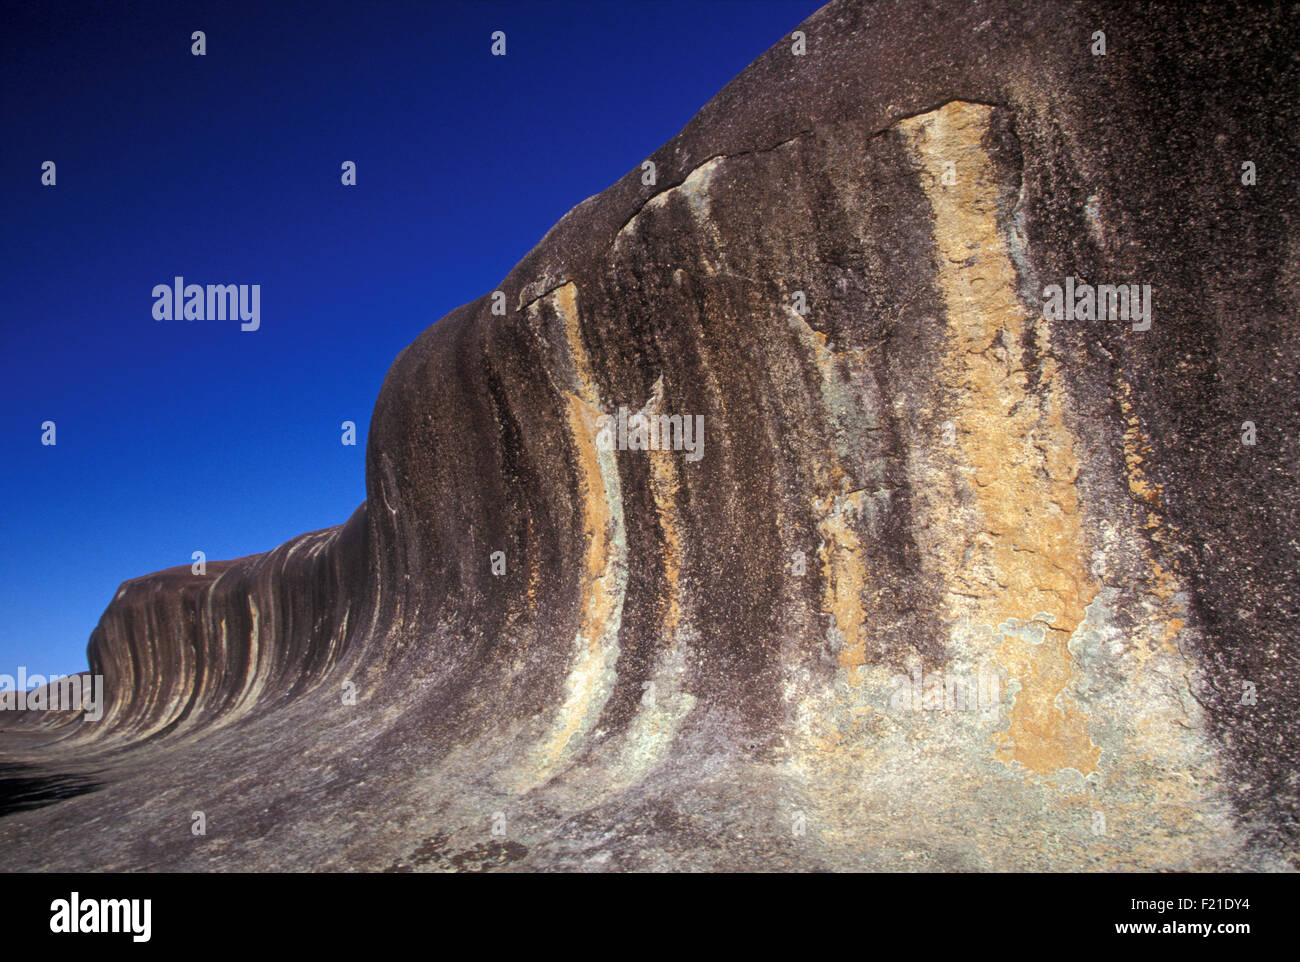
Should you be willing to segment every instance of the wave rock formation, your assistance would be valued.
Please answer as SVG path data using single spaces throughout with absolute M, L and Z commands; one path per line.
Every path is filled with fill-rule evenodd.
M 1300 459 L 1295 428 L 1300 290 L 1296 22 L 1281 5 L 1216 11 L 1106 3 L 834 4 L 804 22 L 805 55 L 783 38 L 652 156 L 657 183 L 644 185 L 641 167 L 568 213 L 498 288 L 436 322 L 395 360 L 369 430 L 366 501 L 343 526 L 302 536 L 262 556 L 145 576 L 123 584 L 89 641 L 90 670 L 105 677 L 104 717 L 8 712 L 0 745 L 6 765 L 82 787 L 0 821 L 4 864 L 15 869 L 723 869 L 1282 869 L 1296 862 Z M 1058 318 L 1044 308 L 1044 289 L 1136 285 L 1131 318 Z

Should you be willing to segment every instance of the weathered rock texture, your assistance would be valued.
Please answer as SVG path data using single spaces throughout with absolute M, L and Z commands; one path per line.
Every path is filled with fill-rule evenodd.
M 372 419 L 365 503 L 346 524 L 195 576 L 180 568 L 125 583 L 90 640 L 91 670 L 105 674 L 109 707 L 97 725 L 48 714 L 8 720 L 4 759 L 64 778 L 93 778 L 99 789 L 3 819 L 1 850 L 7 868 L 251 869 L 1277 869 L 1295 865 L 1298 582 L 1296 393 L 1300 352 L 1295 9 L 1031 3 L 829 5 L 805 23 L 807 55 L 778 42 L 655 155 L 658 184 L 644 187 L 639 169 L 572 210 L 500 284 L 509 310 L 494 317 L 490 293 L 429 327 L 393 364 Z M 1043 319 L 1042 289 L 1071 275 L 1083 283 L 1150 284 L 1153 322 Z M 600 415 L 703 415 L 703 453 L 602 449 Z M 976 677 L 984 705 L 901 700 L 897 676 L 916 673 L 923 689 Z M 1258 184 L 1242 185 L 1242 162 L 1256 164 Z M 1095 30 L 1106 32 L 1107 55 L 1091 54 Z

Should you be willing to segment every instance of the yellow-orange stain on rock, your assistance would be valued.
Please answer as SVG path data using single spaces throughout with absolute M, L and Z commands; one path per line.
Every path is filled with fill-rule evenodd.
M 851 671 L 866 663 L 866 646 L 864 632 L 865 614 L 862 601 L 867 575 L 861 541 L 854 529 L 853 522 L 860 514 L 863 492 L 857 491 L 841 498 L 829 499 L 839 504 L 822 509 L 820 504 L 815 503 L 816 508 L 829 511 L 817 524 L 821 540 L 819 559 L 822 565 L 824 590 L 823 608 L 832 615 L 843 638 L 838 657 L 839 667 Z
M 689 692 L 691 619 L 692 608 L 682 577 L 686 539 L 685 528 L 678 506 L 683 480 L 678 451 L 662 446 L 645 452 L 649 463 L 650 492 L 660 534 L 663 585 L 660 629 L 661 647 L 651 669 L 650 678 L 642 682 L 641 705 L 622 742 L 618 766 L 611 773 L 611 784 L 623 786 L 633 782 L 666 756 L 681 721 L 695 705 L 695 696 Z M 659 432 L 667 432 L 669 423 L 663 413 L 663 377 L 658 378 L 648 401 L 637 414 L 642 417 L 659 419 Z
M 542 743 L 538 767 L 544 776 L 559 762 L 572 738 L 590 729 L 611 693 L 626 586 L 626 546 L 622 513 L 621 490 L 615 453 L 598 447 L 596 425 L 602 407 L 580 331 L 576 287 L 571 281 L 553 291 L 553 305 L 563 325 L 573 366 L 574 382 L 565 392 L 570 436 L 574 449 L 582 506 L 583 537 L 585 544 L 580 624 L 575 641 L 574 659 L 566 683 L 565 700 L 551 730 Z
M 1152 452 L 1144 436 L 1133 404 L 1131 386 L 1121 374 L 1119 378 L 1119 402 L 1124 421 L 1123 446 L 1128 487 L 1133 498 L 1140 505 L 1144 518 L 1143 526 L 1156 546 L 1164 542 L 1168 527 L 1161 513 L 1163 493 L 1161 485 L 1148 479 L 1144 467 Z M 1147 587 L 1154 597 L 1165 603 L 1167 609 L 1180 614 L 1182 609 L 1174 603 L 1180 588 L 1174 572 L 1170 572 L 1144 549 L 1148 557 Z M 1169 653 L 1176 654 L 1175 637 L 1187 625 L 1182 617 L 1172 617 L 1167 624 L 1158 646 Z M 1154 653 L 1150 647 L 1140 643 L 1135 646 L 1135 653 L 1143 665 Z
M 956 569 L 947 574 L 950 592 L 974 600 L 975 618 L 994 627 L 1013 619 L 1042 626 L 1043 642 L 1034 644 L 1017 634 L 1003 633 L 996 656 L 1020 686 L 998 756 L 1044 775 L 1068 767 L 1086 774 L 1096 770 L 1101 753 L 1088 736 L 1087 717 L 1069 695 L 1077 671 L 1068 643 L 1099 588 L 1090 574 L 1075 482 L 1078 470 L 1073 438 L 1062 418 L 1065 395 L 1051 351 L 1048 326 L 1021 303 L 1008 243 L 996 223 L 997 177 L 983 142 L 993 110 L 989 106 L 957 102 L 900 123 L 922 173 L 922 184 L 933 210 L 939 262 L 937 284 L 946 308 L 950 344 L 940 374 L 950 399 L 960 461 L 973 497 L 979 528 Z M 1027 332 L 1035 338 L 1041 363 L 1036 388 L 1031 391 L 1022 347 Z
M 848 671 L 848 682 L 856 683 L 856 670 L 866 664 L 865 614 L 862 597 L 867 586 L 866 553 L 855 528 L 862 516 L 864 491 L 848 491 L 851 480 L 842 459 L 852 452 L 839 449 L 834 441 L 823 456 L 811 460 L 817 493 L 810 499 L 820 538 L 818 553 L 823 585 L 822 610 L 831 615 L 842 639 L 838 657 L 839 667 Z M 832 438 L 835 434 L 834 423 L 838 413 L 855 416 L 852 397 L 836 368 L 842 363 L 863 364 L 860 351 L 835 351 L 827 335 L 811 327 L 803 317 L 787 306 L 789 324 L 819 374 L 819 387 Z
M 1147 509 L 1146 528 L 1154 533 L 1162 527 L 1161 518 L 1158 511 L 1162 494 L 1161 487 L 1147 478 L 1143 465 L 1151 454 L 1150 449 L 1142 435 L 1139 422 L 1132 402 L 1131 388 L 1127 380 L 1120 375 L 1119 382 L 1119 402 L 1125 423 L 1123 445 L 1128 487 L 1132 496 Z
M 652 499 L 663 541 L 663 568 L 665 584 L 663 634 L 670 644 L 682 622 L 684 605 L 684 598 L 681 574 L 683 559 L 683 525 L 677 506 L 681 482 L 677 460 L 680 454 L 670 449 L 659 448 L 648 452 Z M 644 414 L 652 416 L 662 414 L 662 376 L 657 382 L 651 398 L 643 410 Z

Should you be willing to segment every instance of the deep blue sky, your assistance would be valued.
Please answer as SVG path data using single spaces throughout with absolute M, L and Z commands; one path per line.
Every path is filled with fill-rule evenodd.
M 184 563 L 200 548 L 211 561 L 265 551 L 300 533 L 343 522 L 364 498 L 365 435 L 381 381 L 399 351 L 447 311 L 490 290 L 568 209 L 611 184 L 675 134 L 722 86 L 821 5 L 817 2 L 604 2 L 589 3 L 0 3 L 0 505 L 0 673 L 83 671 L 87 638 L 122 580 Z M 179 274 L 195 284 L 261 284 L 261 330 L 243 334 L 237 321 L 154 321 L 151 288 Z M 358 446 L 340 444 L 340 422 L 357 422 Z M 490 34 L 507 33 L 507 57 L 490 56 Z M 344 160 L 358 164 L 356 188 L 339 184 Z M 192 31 L 206 31 L 207 56 L 190 55 Z M 58 445 L 42 447 L 40 425 L 55 420 Z M 41 186 L 41 164 L 56 162 L 57 186 Z

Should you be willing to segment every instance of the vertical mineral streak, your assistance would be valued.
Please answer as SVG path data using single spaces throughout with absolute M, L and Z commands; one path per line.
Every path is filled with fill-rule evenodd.
M 1002 635 L 996 656 L 1020 686 L 1000 755 L 1040 774 L 1071 767 L 1085 774 L 1097 769 L 1100 751 L 1089 738 L 1086 716 L 1069 695 L 1076 670 L 1069 644 L 1098 588 L 1087 570 L 1087 551 L 1075 485 L 1078 470 L 1073 437 L 1061 417 L 1067 399 L 1051 354 L 1048 325 L 1020 302 L 1007 240 L 997 224 L 997 173 L 983 144 L 994 108 L 955 100 L 939 109 L 904 121 L 902 126 L 933 211 L 935 242 L 939 257 L 937 285 L 946 309 L 949 344 L 940 375 L 951 404 L 958 437 L 959 467 L 973 497 L 978 530 L 968 531 L 973 547 L 948 574 L 949 601 L 955 609 Z M 1036 340 L 1041 364 L 1036 391 L 1030 391 L 1023 346 L 1027 327 Z
M 550 302 L 562 325 L 573 367 L 573 382 L 566 394 L 569 433 L 577 463 L 586 547 L 582 568 L 581 621 L 574 643 L 574 656 L 565 685 L 565 699 L 538 750 L 535 775 L 540 783 L 555 772 L 572 740 L 587 734 L 613 691 L 615 668 L 619 652 L 618 638 L 627 583 L 627 562 L 621 486 L 616 451 L 596 445 L 595 420 L 603 407 L 581 334 L 576 286 L 570 281 L 555 290 Z

